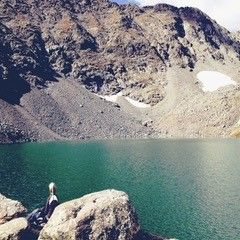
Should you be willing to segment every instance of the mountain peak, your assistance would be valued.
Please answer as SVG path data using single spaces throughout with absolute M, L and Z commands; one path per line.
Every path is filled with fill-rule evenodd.
M 72 12 L 72 13 L 81 12 L 86 9 L 91 8 L 102 6 L 111 4 L 110 3 L 110 1 L 106 0 L 25 0 L 27 1 L 21 0 L 0 0 L 0 13 L 4 11 L 4 9 L 8 9 L 8 13 L 14 10 L 15 10 L 15 14 L 17 13 L 28 14 L 30 11 L 30 9 L 36 9 L 33 11 L 37 11 L 37 9 L 46 9 L 52 7 L 57 9 L 60 11 L 66 9 Z
M 146 6 L 142 8 L 147 9 L 154 9 L 154 11 L 171 11 L 173 12 L 178 11 L 178 7 L 168 4 L 162 3 L 161 3 L 151 6 Z

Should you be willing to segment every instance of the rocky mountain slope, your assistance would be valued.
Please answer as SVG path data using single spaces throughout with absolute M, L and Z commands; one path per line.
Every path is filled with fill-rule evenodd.
M 196 76 L 199 71 L 208 70 L 225 73 L 238 83 L 240 79 L 240 35 L 231 33 L 198 9 L 190 8 L 178 8 L 164 4 L 143 8 L 133 5 L 119 5 L 106 0 L 25 0 L 0 0 L 0 110 L 0 138 L 2 142 L 12 142 L 30 140 L 103 138 L 181 137 L 205 137 L 228 136 L 236 127 L 240 117 L 239 102 L 239 85 L 222 88 L 214 92 L 203 92 Z M 115 104 L 102 99 L 98 95 L 113 95 L 121 92 L 122 96 Z M 148 108 L 137 108 L 124 99 L 125 95 L 131 99 L 148 104 Z

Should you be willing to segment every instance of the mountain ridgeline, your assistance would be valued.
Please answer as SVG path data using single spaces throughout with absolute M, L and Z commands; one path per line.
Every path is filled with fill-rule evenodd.
M 238 33 L 231 33 L 198 9 L 186 7 L 180 8 L 164 4 L 144 7 L 133 5 L 121 5 L 105 0 L 0 0 L 0 105 L 1 109 L 0 124 L 0 138 L 2 142 L 9 142 L 33 140 L 100 138 L 152 137 L 173 136 L 181 137 L 208 136 L 226 136 L 235 128 L 240 116 L 239 107 L 239 87 L 225 89 L 216 93 L 203 94 L 194 78 L 197 72 L 205 69 L 225 72 L 239 82 L 240 50 L 240 39 Z M 125 96 L 152 106 L 144 110 L 133 108 L 124 102 L 115 104 L 105 101 L 96 95 L 113 95 L 120 92 Z

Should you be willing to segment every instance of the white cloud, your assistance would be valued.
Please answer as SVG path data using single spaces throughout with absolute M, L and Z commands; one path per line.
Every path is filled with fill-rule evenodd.
M 200 9 L 214 19 L 221 25 L 232 31 L 240 30 L 240 1 L 238 0 L 184 0 L 137 0 L 138 3 L 143 6 L 150 5 L 154 5 L 158 3 L 165 3 L 173 5 L 179 7 L 183 7 L 187 6 L 192 7 L 196 7 Z

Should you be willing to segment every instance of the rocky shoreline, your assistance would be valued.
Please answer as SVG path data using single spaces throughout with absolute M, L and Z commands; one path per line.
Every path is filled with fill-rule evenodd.
M 39 233 L 30 228 L 26 219 L 27 210 L 20 202 L 9 199 L 0 194 L 0 240 L 34 240 L 36 239 L 41 240 L 61 239 L 68 240 L 93 240 L 97 239 L 108 240 L 166 240 L 166 238 L 151 235 L 143 231 L 140 226 L 135 209 L 130 202 L 127 194 L 126 193 L 114 190 L 106 190 L 100 192 L 92 193 L 71 201 L 60 204 L 55 210 L 49 221 Z

